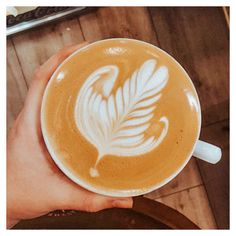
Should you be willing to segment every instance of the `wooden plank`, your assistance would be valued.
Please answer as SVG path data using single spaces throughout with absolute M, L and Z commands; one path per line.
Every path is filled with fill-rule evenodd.
M 7 133 L 12 126 L 18 114 L 22 108 L 27 91 L 27 86 L 16 54 L 15 51 L 14 47 L 11 40 L 7 40 Z
M 203 112 L 213 106 L 229 100 L 229 33 L 226 24 L 222 8 L 210 7 L 181 7 L 173 8 L 168 7 L 166 8 L 151 8 L 150 11 L 157 34 L 158 40 L 161 47 L 177 59 L 184 67 L 190 76 L 198 92 Z M 209 119 L 208 122 L 212 123 Z
M 202 117 L 202 127 L 205 127 L 211 124 L 216 123 L 219 121 L 221 121 L 229 119 L 229 101 L 227 98 L 227 100 L 220 103 L 216 105 L 214 105 L 208 108 L 203 112 Z
M 207 130 L 207 126 L 229 118 L 229 113 L 229 34 L 227 25 L 222 8 L 209 8 L 195 7 L 193 8 L 154 8 L 150 9 L 160 46 L 175 57 L 185 68 L 191 77 L 199 95 L 203 113 L 203 125 Z M 228 217 L 229 211 L 228 206 L 227 191 L 228 181 L 227 177 L 228 173 L 228 165 L 226 160 L 217 167 L 198 161 L 201 173 L 214 214 L 219 228 L 228 228 Z M 225 143 L 228 140 L 223 133 L 218 132 L 217 125 L 212 125 L 212 133 L 216 132 L 215 136 L 212 135 L 210 141 L 221 146 L 223 142 L 218 142 L 217 137 L 223 138 Z M 227 156 L 228 149 L 226 147 L 223 154 Z M 204 132 L 200 138 L 205 139 Z M 220 178 L 223 172 L 226 177 Z M 209 179 L 214 179 L 216 180 L 209 183 Z M 222 188 L 224 189 L 223 193 L 219 190 Z M 216 167 L 218 171 L 215 171 Z
M 79 17 L 79 19 L 84 36 L 87 41 L 93 41 L 102 39 L 107 38 L 117 37 L 128 38 L 133 38 L 141 40 L 157 45 L 157 41 L 154 29 L 147 8 L 141 7 L 105 7 L 103 8 L 99 8 L 95 11 Z
M 216 165 L 212 165 L 202 161 L 198 160 L 199 165 L 201 174 L 203 178 L 203 181 L 206 187 L 207 192 L 216 221 L 218 228 L 225 229 L 229 229 L 229 119 L 209 126 L 202 129 L 201 138 L 202 139 L 209 142 L 217 145 L 222 148 L 222 160 L 218 163 Z
M 177 210 L 181 213 L 186 216 L 193 222 L 201 228 L 204 229 L 216 229 L 217 227 L 215 222 L 214 217 L 212 214 L 207 197 L 204 186 L 200 186 L 196 187 L 179 192 L 170 195 L 165 197 L 159 198 L 156 200 L 163 203 Z
M 65 47 L 67 45 L 76 44 L 80 43 L 84 41 L 80 26 L 78 21 L 76 17 L 67 20 L 47 25 L 30 30 L 14 36 L 12 38 L 18 56 L 21 63 L 22 69 L 26 79 L 28 85 L 32 78 L 35 69 L 40 65 L 46 61 L 47 59 L 61 48 Z
M 147 194 L 145 194 L 145 197 L 147 197 L 151 199 L 156 199 L 160 197 L 166 196 L 180 191 L 187 189 L 191 187 L 198 186 L 202 184 L 202 180 L 198 170 L 198 167 L 195 158 L 192 158 L 190 161 L 177 177 L 176 177 L 170 182 L 159 189 Z

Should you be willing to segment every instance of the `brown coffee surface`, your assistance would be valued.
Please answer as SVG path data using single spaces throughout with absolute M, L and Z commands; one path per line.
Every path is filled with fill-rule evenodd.
M 186 73 L 176 61 L 163 51 L 151 45 L 137 41 L 116 39 L 117 40 L 107 40 L 92 44 L 76 53 L 63 63 L 59 69 L 53 75 L 47 89 L 44 100 L 42 122 L 44 136 L 47 135 L 47 145 L 50 153 L 54 152 L 57 157 L 67 169 L 85 183 L 89 184 L 95 188 L 110 191 L 139 191 L 151 188 L 166 181 L 179 170 L 188 159 L 198 136 L 200 118 L 198 114 L 199 104 L 195 90 Z M 161 91 L 161 96 L 159 100 L 155 102 L 155 108 L 152 114 L 152 118 L 148 121 L 149 126 L 143 133 L 145 139 L 154 135 L 157 139 L 163 129 L 163 123 L 159 121 L 161 117 L 165 116 L 168 120 L 169 124 L 166 136 L 157 147 L 140 155 L 128 156 L 124 156 L 105 154 L 96 167 L 99 175 L 95 177 L 91 176 L 90 170 L 95 164 L 98 157 L 98 148 L 89 141 L 81 132 L 76 122 L 75 110 L 77 98 L 81 88 L 91 74 L 99 68 L 109 65 L 115 65 L 119 70 L 117 78 L 111 91 L 114 95 L 119 87 L 123 88 L 126 80 L 131 78 L 132 74 L 140 68 L 144 62 L 151 59 L 156 59 L 156 64 L 155 69 L 165 66 L 168 70 L 168 81 L 165 87 Z M 93 87 L 97 92 L 101 91 L 101 84 L 95 83 Z M 83 116 L 82 111 L 78 111 L 79 115 Z M 110 74 L 105 74 L 104 79 Z M 106 101 L 106 96 L 102 98 Z

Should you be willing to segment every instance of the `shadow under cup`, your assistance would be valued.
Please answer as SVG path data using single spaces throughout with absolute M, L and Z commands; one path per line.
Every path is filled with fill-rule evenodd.
M 41 124 L 43 136 L 50 155 L 61 170 L 72 180 L 83 187 L 94 192 L 111 196 L 134 196 L 144 194 L 160 187 L 170 181 L 180 172 L 190 159 L 199 136 L 201 121 L 201 113 L 199 101 L 196 91 L 188 75 L 176 60 L 162 50 L 150 44 L 141 41 L 128 39 L 109 39 L 93 43 L 80 49 L 67 58 L 58 68 L 52 76 L 45 91 L 41 109 Z

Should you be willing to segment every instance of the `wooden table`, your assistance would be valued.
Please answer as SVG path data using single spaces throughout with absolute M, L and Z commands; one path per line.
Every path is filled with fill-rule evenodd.
M 145 196 L 156 200 L 174 208 L 185 215 L 201 228 L 209 229 L 216 228 L 229 228 L 229 40 L 228 9 L 223 8 L 201 7 L 154 8 L 138 7 L 109 7 L 107 8 L 96 8 L 80 16 L 76 16 L 72 18 L 23 32 L 7 39 L 7 130 L 9 130 L 22 107 L 34 70 L 58 50 L 67 45 L 81 43 L 85 41 L 90 42 L 106 38 L 117 37 L 125 37 L 139 39 L 158 46 L 166 51 L 179 61 L 189 74 L 198 92 L 201 104 L 203 116 L 201 139 L 208 141 L 220 146 L 224 152 L 221 162 L 216 165 L 211 165 L 193 158 L 180 174 L 168 184 L 157 190 Z

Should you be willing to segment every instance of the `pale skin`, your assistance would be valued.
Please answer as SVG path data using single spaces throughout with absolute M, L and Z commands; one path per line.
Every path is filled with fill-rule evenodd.
M 53 56 L 35 71 L 23 108 L 15 121 L 13 126 L 9 133 L 7 145 L 7 228 L 11 228 L 22 219 L 30 219 L 40 216 L 57 209 L 69 209 L 93 212 L 108 208 L 131 208 L 133 203 L 132 198 L 120 198 L 108 197 L 93 193 L 79 186 L 73 182 L 60 171 L 51 158 L 48 152 L 43 139 L 40 123 L 40 112 L 43 93 L 51 76 L 60 63 L 66 59 L 70 54 L 84 45 L 69 46 L 61 50 Z

